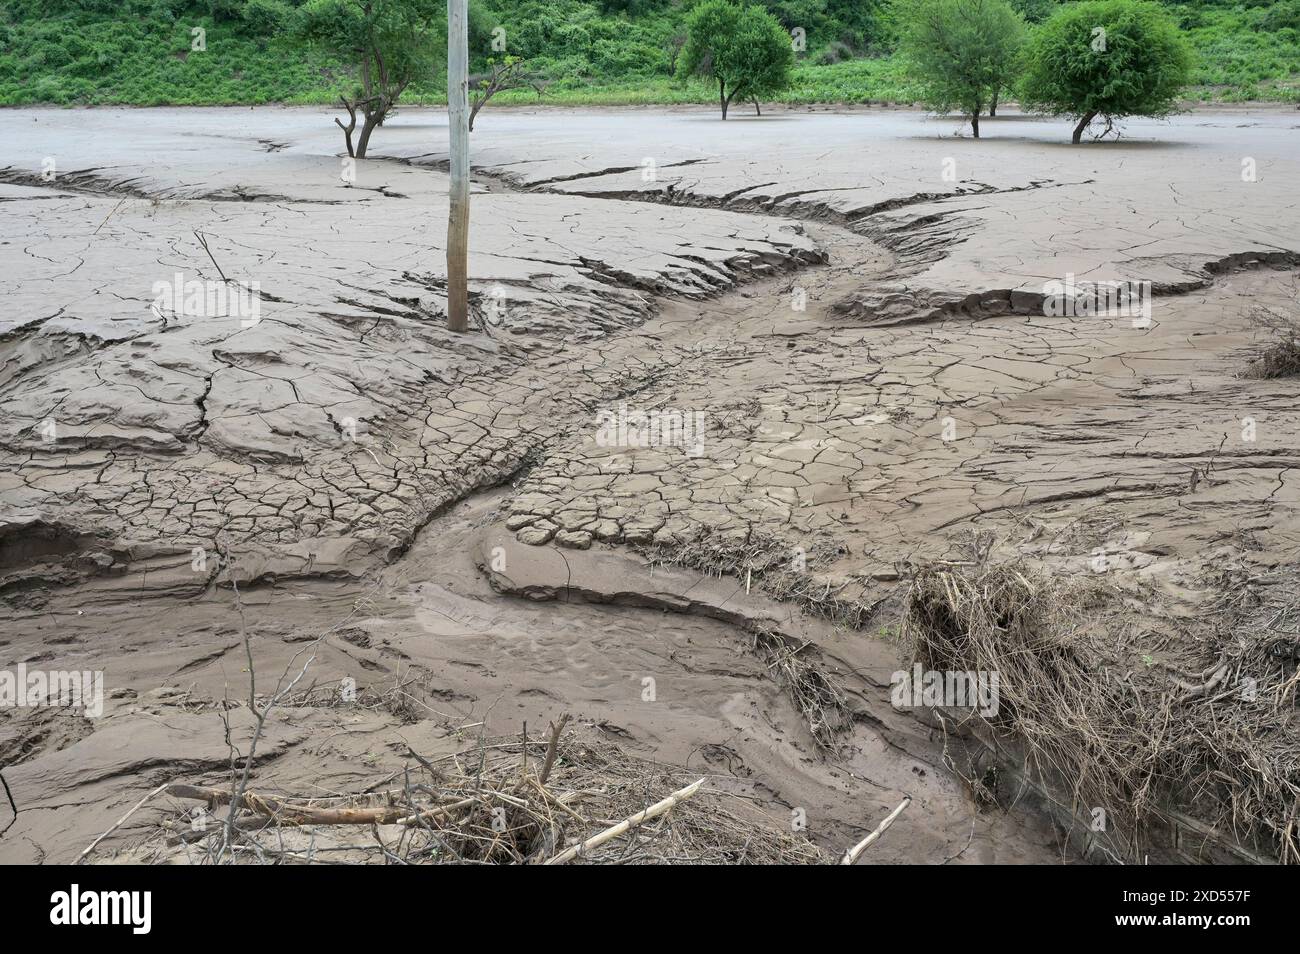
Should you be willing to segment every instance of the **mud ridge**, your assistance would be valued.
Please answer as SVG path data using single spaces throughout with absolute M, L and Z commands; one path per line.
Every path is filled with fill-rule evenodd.
M 342 201 L 316 200 L 253 191 L 243 186 L 217 191 L 187 191 L 183 189 L 150 189 L 141 184 L 145 181 L 142 177 L 120 179 L 98 174 L 100 170 L 94 168 L 60 172 L 55 180 L 47 180 L 43 176 L 4 166 L 0 171 L 0 183 L 43 189 L 56 193 L 72 193 L 108 197 L 137 198 L 155 202 L 168 201 L 203 201 L 245 203 L 278 203 L 340 205 Z

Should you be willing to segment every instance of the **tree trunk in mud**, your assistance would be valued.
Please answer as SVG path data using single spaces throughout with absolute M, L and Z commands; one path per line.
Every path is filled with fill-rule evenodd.
M 365 117 L 355 151 L 355 158 L 364 159 L 367 154 L 369 140 L 373 131 L 380 123 L 382 113 L 367 113 Z
M 725 93 L 725 80 L 719 80 L 720 92 L 721 118 L 726 121 L 729 102 L 729 98 Z
M 345 126 L 340 119 L 335 118 L 335 122 L 344 133 L 347 153 L 349 157 L 356 157 L 352 136 L 356 126 L 356 106 L 345 98 L 341 97 L 341 102 L 349 114 L 350 119 L 349 124 Z
M 753 102 L 756 111 L 756 115 L 761 116 L 761 109 L 759 101 L 755 98 Z
M 1084 115 L 1074 129 L 1072 139 L 1072 144 L 1080 144 L 1083 133 L 1091 122 L 1096 117 L 1096 112 L 1089 112 Z
M 971 122 L 973 133 L 973 137 L 977 139 L 979 138 L 979 111 L 977 107 L 971 116 Z
M 995 117 L 999 98 L 999 90 L 994 90 L 989 110 L 989 117 Z

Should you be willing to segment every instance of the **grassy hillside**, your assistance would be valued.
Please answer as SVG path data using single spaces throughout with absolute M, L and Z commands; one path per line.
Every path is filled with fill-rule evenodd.
M 351 81 L 351 66 L 293 42 L 285 31 L 296 0 L 0 0 L 0 105 L 330 103 Z M 471 49 L 479 65 L 489 53 L 492 28 L 505 26 L 509 53 L 528 57 L 530 64 L 550 78 L 542 101 L 568 104 L 711 103 L 715 92 L 701 82 L 681 82 L 671 76 L 689 0 L 471 0 Z M 1300 101 L 1300 0 L 1194 1 L 1168 4 L 1191 42 L 1197 58 L 1191 97 L 1209 101 Z M 893 57 L 890 25 L 874 0 L 763 0 L 788 25 L 806 29 L 809 49 L 800 55 L 792 86 L 780 99 L 787 102 L 912 102 L 914 94 Z M 409 91 L 407 101 L 437 102 L 443 97 L 441 76 L 431 75 L 428 83 Z M 1040 19 L 1058 0 L 1014 0 L 1030 19 Z M 534 102 L 538 96 L 530 90 L 500 95 L 497 102 Z M 205 30 L 206 51 L 191 51 L 193 28 Z

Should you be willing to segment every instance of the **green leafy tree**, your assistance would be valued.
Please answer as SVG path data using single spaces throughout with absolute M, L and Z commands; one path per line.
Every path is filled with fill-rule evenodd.
M 348 125 L 336 119 L 344 134 L 348 155 L 364 159 L 372 133 L 394 109 L 403 92 L 413 80 L 430 76 L 436 70 L 444 34 L 445 5 L 437 0 L 310 0 L 301 7 L 295 23 L 295 35 L 357 65 L 358 85 L 340 100 L 350 116 Z M 359 112 L 362 118 L 361 132 L 353 144 Z
M 724 0 L 705 0 L 692 11 L 687 22 L 688 39 L 678 58 L 677 67 L 679 75 L 704 75 L 718 81 L 722 119 L 726 120 L 729 105 L 737 98 L 757 104 L 759 99 L 781 91 L 789 85 L 794 56 L 791 37 L 774 17 L 761 7 Z
M 974 138 L 979 138 L 979 116 L 982 110 L 995 107 L 999 93 L 1013 81 L 1026 31 L 1024 21 L 1006 0 L 896 0 L 891 16 L 899 32 L 899 45 L 908 71 L 921 88 L 924 102 L 936 112 L 958 111 L 970 118 Z
M 1165 116 L 1176 109 L 1178 95 L 1190 78 L 1191 56 L 1172 18 L 1156 4 L 1134 0 L 1095 0 L 1064 6 L 1037 29 L 1028 46 L 1025 71 L 1021 85 L 1021 101 L 1027 108 L 1078 119 L 1071 140 L 1078 144 L 1093 119 L 1101 116 L 1108 124 L 1126 116 Z

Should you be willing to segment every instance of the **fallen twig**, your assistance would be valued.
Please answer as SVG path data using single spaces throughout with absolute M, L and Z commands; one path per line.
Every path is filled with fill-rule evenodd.
M 224 282 L 228 283 L 230 282 L 213 255 L 209 247 L 205 236 L 197 230 L 193 231 L 200 244 L 209 257 Z
M 79 864 L 110 834 L 119 828 L 139 809 L 151 799 L 168 788 L 168 783 L 164 783 L 151 791 L 141 799 L 113 825 L 99 836 L 79 855 L 73 864 Z
M 592 850 L 653 818 L 666 813 L 678 804 L 693 796 L 704 783 L 705 779 L 701 778 L 690 785 L 671 794 L 659 802 L 611 827 L 547 860 L 546 864 L 564 864 L 580 854 Z
M 349 807 L 326 807 L 298 805 L 273 796 L 244 792 L 240 799 L 240 807 L 256 815 L 273 819 L 276 823 L 287 826 L 332 825 L 412 824 L 421 818 L 432 818 L 475 803 L 478 799 L 466 798 L 450 804 L 429 809 L 413 815 L 407 806 Z M 229 790 L 174 783 L 166 787 L 169 794 L 177 797 L 207 801 L 211 804 L 227 804 L 233 799 Z
M 112 216 L 125 201 L 126 196 L 123 196 L 119 201 L 101 222 L 92 235 L 97 235 L 98 233 Z
M 909 793 L 904 799 L 874 830 L 861 841 L 846 851 L 841 862 L 842 865 L 853 865 L 871 844 L 878 840 L 881 836 L 903 812 L 912 801 L 912 797 Z

